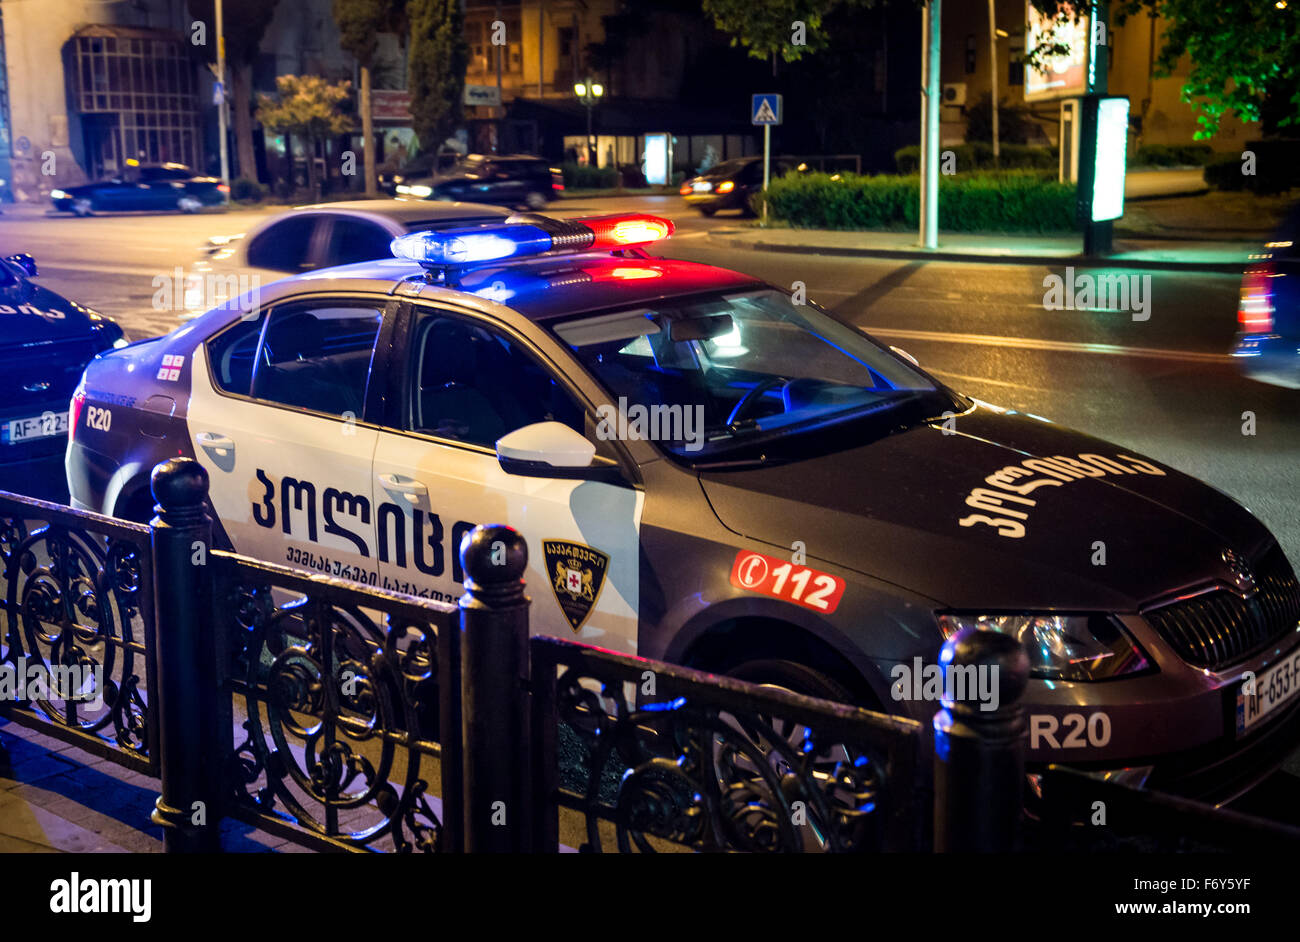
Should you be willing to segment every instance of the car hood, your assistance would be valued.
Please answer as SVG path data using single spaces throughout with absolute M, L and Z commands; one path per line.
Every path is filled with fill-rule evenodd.
M 20 280 L 16 284 L 0 288 L 0 346 L 19 346 L 84 337 L 92 334 L 97 324 L 108 322 L 93 320 L 91 311 L 31 282 Z
M 798 540 L 808 555 L 887 581 L 956 609 L 1087 610 L 1130 611 L 1189 586 L 1234 578 L 1223 553 L 1229 548 L 1253 560 L 1272 543 L 1272 535 L 1249 512 L 1218 490 L 1128 449 L 1044 421 L 978 404 L 973 412 L 956 417 L 947 433 L 941 424 L 920 425 L 859 447 L 774 467 L 700 474 L 701 485 L 721 523 L 738 534 L 788 550 Z M 1081 466 L 1097 475 L 1074 478 Z

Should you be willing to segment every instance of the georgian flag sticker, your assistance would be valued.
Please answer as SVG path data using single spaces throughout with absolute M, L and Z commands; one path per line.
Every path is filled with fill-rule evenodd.
M 786 560 L 754 552 L 741 550 L 736 556 L 730 575 L 731 584 L 740 589 L 770 596 L 825 614 L 834 613 L 845 589 L 844 579 L 804 566 L 796 565 Z
M 185 356 L 180 354 L 174 355 L 163 355 L 162 364 L 156 376 L 157 380 L 168 381 L 176 381 L 180 378 L 180 373 L 185 361 Z
M 610 556 L 598 550 L 575 542 L 560 540 L 543 540 L 542 544 L 546 570 L 549 575 L 552 589 L 561 610 L 575 633 L 579 631 L 595 606 L 606 578 Z

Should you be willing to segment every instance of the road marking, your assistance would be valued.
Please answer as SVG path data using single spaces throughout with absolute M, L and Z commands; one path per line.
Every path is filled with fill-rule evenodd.
M 983 377 L 954 373 L 935 369 L 928 366 L 922 366 L 928 373 L 961 381 L 984 384 L 1050 394 L 1061 390 L 1050 390 L 1025 384 L 991 379 Z
M 977 334 L 967 334 L 870 326 L 863 326 L 862 331 L 877 337 L 1022 349 L 1191 362 L 1229 363 L 1233 358 L 1228 354 L 1223 354 L 1138 347 L 1125 347 L 1111 344 L 1056 341 L 1040 339 Z

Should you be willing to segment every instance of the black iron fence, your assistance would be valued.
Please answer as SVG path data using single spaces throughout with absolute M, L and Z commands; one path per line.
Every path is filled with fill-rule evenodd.
M 954 666 L 999 667 L 1000 707 L 992 712 L 946 703 L 933 724 L 933 769 L 926 761 L 930 732 L 916 722 L 558 639 L 529 637 L 525 541 L 508 526 L 478 526 L 460 548 L 467 589 L 458 606 L 403 596 L 213 550 L 205 471 L 194 461 L 176 458 L 153 471 L 158 514 L 149 528 L 0 492 L 0 539 L 4 618 L 0 664 L 71 678 L 0 701 L 0 715 L 162 780 L 154 814 L 169 852 L 220 851 L 220 821 L 233 818 L 313 849 L 355 851 L 785 851 L 996 850 L 1055 846 L 1079 849 L 1172 848 L 1189 829 L 1200 837 L 1194 848 L 1300 845 L 1299 830 L 1055 768 L 1043 775 L 1043 800 L 1029 817 L 1023 811 L 1025 720 L 1018 700 L 1028 677 L 1024 654 L 1009 637 L 989 632 L 962 633 L 949 642 Z

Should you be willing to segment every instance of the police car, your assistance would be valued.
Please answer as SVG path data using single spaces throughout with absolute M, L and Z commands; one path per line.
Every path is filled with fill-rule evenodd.
M 532 629 L 930 721 L 942 689 L 930 682 L 943 639 L 972 624 L 1020 637 L 1034 670 L 1026 696 L 1033 763 L 1064 762 L 1207 798 L 1236 794 L 1275 767 L 1300 739 L 1300 585 L 1270 531 L 1223 493 L 1131 450 L 958 394 L 891 349 L 757 278 L 705 265 L 650 256 L 646 248 L 672 234 L 670 221 L 638 214 L 568 220 L 523 213 L 498 224 L 404 235 L 393 241 L 394 258 L 310 273 L 265 287 L 257 307 L 212 311 L 170 334 L 96 359 L 76 393 L 65 469 L 75 505 L 136 520 L 150 517 L 149 471 L 161 458 L 190 454 L 207 468 L 220 536 L 240 552 L 410 594 L 452 601 L 463 591 L 457 545 L 476 523 L 508 522 L 528 539 Z

